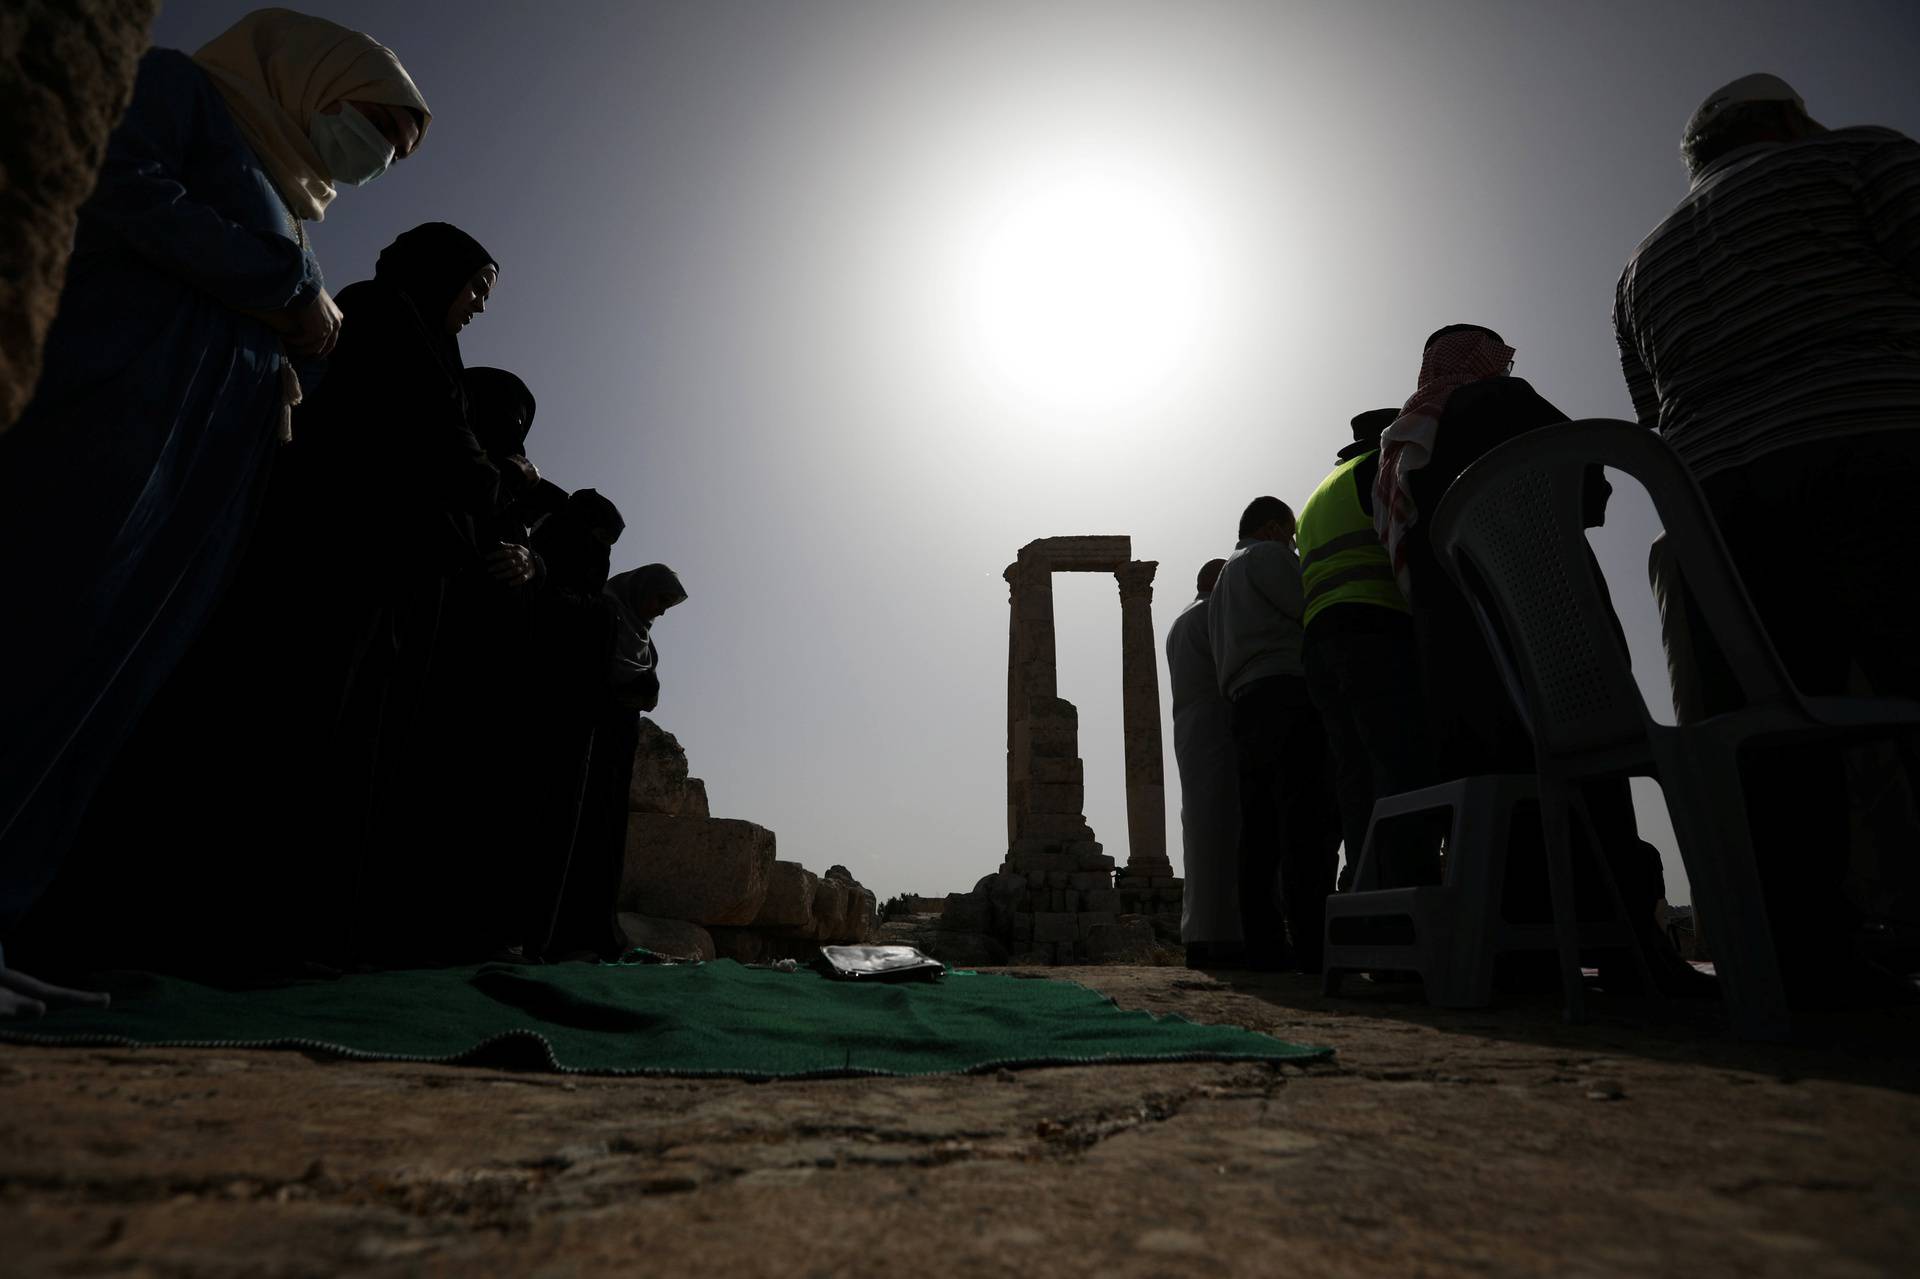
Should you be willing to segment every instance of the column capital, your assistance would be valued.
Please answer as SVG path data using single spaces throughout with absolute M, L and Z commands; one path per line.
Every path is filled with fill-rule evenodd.
M 1151 599 L 1151 588 L 1157 565 L 1157 561 L 1132 561 L 1115 570 L 1115 574 L 1123 601 L 1138 598 Z

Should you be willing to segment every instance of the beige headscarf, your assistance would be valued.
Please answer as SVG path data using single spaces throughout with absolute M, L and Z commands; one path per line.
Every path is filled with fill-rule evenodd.
M 394 53 L 364 34 L 325 20 L 283 9 L 263 9 L 252 12 L 193 55 L 218 87 L 247 139 L 297 218 L 320 221 L 335 192 L 331 177 L 307 134 L 314 114 L 339 100 L 357 100 L 416 111 L 422 119 L 422 138 L 431 115 L 422 96 Z

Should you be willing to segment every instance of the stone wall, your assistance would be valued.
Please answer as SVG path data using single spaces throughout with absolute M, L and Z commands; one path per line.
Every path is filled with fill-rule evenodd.
M 620 928 L 626 944 L 686 958 L 732 958 L 745 962 L 808 957 L 822 944 L 853 944 L 869 940 L 877 925 L 876 898 L 839 865 L 818 876 L 796 862 L 777 860 L 775 833 L 750 821 L 712 817 L 703 780 L 691 776 L 685 752 L 671 733 L 644 717 L 630 786 L 626 861 L 618 898 Z
M 39 373 L 43 345 L 65 279 L 78 207 L 94 188 L 108 136 L 129 102 L 138 59 L 145 50 L 159 0 L 6 0 L 0 7 L 0 432 L 13 423 L 28 402 Z

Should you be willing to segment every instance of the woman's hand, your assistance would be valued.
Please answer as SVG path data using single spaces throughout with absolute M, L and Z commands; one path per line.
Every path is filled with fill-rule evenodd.
M 524 487 L 530 489 L 539 483 L 541 477 L 537 468 L 525 455 L 511 455 L 506 460 L 509 464 L 516 468 L 522 478 Z
M 527 548 L 513 544 L 500 543 L 493 551 L 488 552 L 484 559 L 487 570 L 494 580 L 508 587 L 518 587 L 527 584 L 534 576 L 533 555 Z
M 108 994 L 74 990 L 50 985 L 17 971 L 0 966 L 0 1019 L 39 1016 L 53 1008 L 75 1006 L 108 1007 L 110 1002 Z
M 336 345 L 343 320 L 343 315 L 324 286 L 303 306 L 288 308 L 274 314 L 270 322 L 282 335 L 289 349 L 295 354 L 320 358 L 328 356 Z

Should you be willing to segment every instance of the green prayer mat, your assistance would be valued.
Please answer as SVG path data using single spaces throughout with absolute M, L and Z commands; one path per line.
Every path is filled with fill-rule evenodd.
M 226 990 L 144 973 L 111 974 L 105 981 L 114 998 L 111 1009 L 62 1009 L 28 1022 L 0 1022 L 0 1040 L 38 1044 L 302 1049 L 358 1059 L 502 1065 L 580 1073 L 785 1078 L 973 1072 L 1013 1066 L 1185 1060 L 1301 1061 L 1330 1056 L 1331 1049 L 1297 1045 L 1239 1027 L 1195 1024 L 1179 1017 L 1122 1010 L 1106 997 L 1075 983 L 953 971 L 936 982 L 837 981 L 810 970 L 786 972 L 722 961 L 697 965 L 603 964 L 509 965 L 369 973 L 248 990 Z

